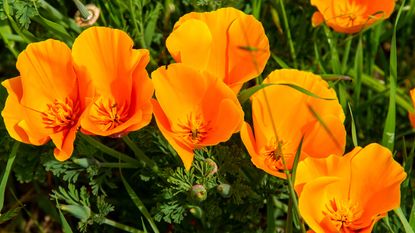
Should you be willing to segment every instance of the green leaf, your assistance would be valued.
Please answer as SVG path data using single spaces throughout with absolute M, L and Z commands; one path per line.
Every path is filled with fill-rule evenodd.
M 3 175 L 0 185 L 0 211 L 1 211 L 4 205 L 5 193 L 5 189 L 7 184 L 8 178 L 12 168 L 14 161 L 16 157 L 17 152 L 19 148 L 20 144 L 19 142 L 15 142 L 13 146 L 6 165 L 6 168 Z
M 12 209 L 3 214 L 0 214 L 0 224 L 4 223 L 4 222 L 8 221 L 16 216 L 20 212 L 21 208 L 22 207 L 19 207 Z

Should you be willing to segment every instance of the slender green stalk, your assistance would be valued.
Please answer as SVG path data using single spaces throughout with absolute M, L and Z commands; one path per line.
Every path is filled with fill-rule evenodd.
M 296 54 L 293 41 L 292 40 L 291 32 L 290 29 L 287 17 L 283 0 L 279 0 L 279 4 L 281 8 L 282 18 L 283 16 L 284 25 L 286 33 L 290 51 L 293 61 L 294 64 L 293 65 L 294 68 L 297 68 L 297 61 Z
M 296 210 L 297 216 L 298 214 L 299 219 L 301 219 L 300 213 L 299 211 L 297 198 L 294 190 L 294 186 L 292 180 L 292 178 L 286 164 L 285 157 L 282 152 L 282 148 L 281 143 L 279 139 L 274 121 L 274 117 L 271 111 L 270 103 L 265 90 L 261 90 L 264 96 L 266 105 L 266 109 L 269 115 L 270 116 L 272 129 L 276 139 L 278 145 L 277 149 L 279 154 L 282 154 L 281 159 L 283 164 L 284 170 L 285 175 L 288 182 L 288 186 L 290 195 L 293 201 L 294 206 Z M 301 229 L 301 232 L 305 233 L 306 231 L 304 225 L 302 221 L 300 225 Z
M 106 218 L 105 217 L 103 223 L 105 224 L 121 230 L 123 230 L 127 232 L 134 233 L 144 233 L 146 232 L 137 229 L 130 226 L 125 225 L 117 222 L 113 220 Z
M 134 153 L 137 159 L 138 159 L 145 165 L 143 166 L 148 166 L 155 172 L 157 172 L 159 170 L 157 164 L 142 151 L 128 136 L 129 135 L 127 135 L 123 137 L 123 141 L 127 144 Z
M 82 139 L 83 139 L 96 148 L 101 151 L 115 158 L 123 161 L 128 163 L 137 164 L 140 162 L 136 160 L 125 154 L 115 150 L 103 144 L 97 140 L 90 136 L 82 134 L 79 134 Z
M 1 180 L 0 187 L 0 213 L 4 205 L 4 202 L 5 190 L 9 175 L 17 153 L 20 144 L 19 142 L 15 142 L 12 148 L 12 150 L 9 156 L 3 176 Z
M 92 15 L 86 7 L 86 6 L 82 4 L 83 3 L 78 0 L 73 0 L 73 1 L 75 4 L 80 13 L 81 17 L 85 20 L 89 20 L 92 16 Z
M 414 231 L 409 224 L 401 208 L 396 208 L 398 209 L 394 209 L 395 214 L 398 216 L 404 228 L 405 232 L 406 233 L 414 233 Z
M 389 96 L 389 103 L 388 110 L 383 133 L 382 144 L 383 145 L 388 148 L 393 152 L 395 140 L 395 136 L 396 132 L 395 133 L 396 123 L 396 104 L 397 82 L 398 75 L 397 72 L 397 58 L 396 35 L 396 31 L 398 26 L 398 22 L 404 5 L 406 0 L 404 0 L 399 10 L 395 23 L 392 38 L 391 44 L 390 65 L 390 70 L 389 83 L 390 87 Z
M 98 165 L 99 167 L 112 168 L 139 168 L 139 166 L 135 165 L 136 164 L 126 163 L 109 162 L 99 162 Z
M 348 60 L 353 37 L 351 36 L 347 38 L 346 41 L 345 51 L 344 52 L 342 62 L 342 73 L 345 73 L 347 71 L 348 67 Z
M 362 74 L 362 84 L 363 84 L 375 91 L 379 93 L 387 91 L 389 87 L 386 86 L 377 80 L 365 74 Z M 400 106 L 407 110 L 407 111 L 412 112 L 414 111 L 414 108 L 411 103 L 410 103 L 404 98 L 398 94 L 396 96 L 396 103 Z M 353 76 L 355 74 L 353 73 L 349 75 Z
M 125 179 L 122 174 L 121 169 L 120 171 L 120 176 L 125 187 L 131 199 L 136 206 L 139 210 L 142 213 L 149 223 L 154 233 L 159 233 L 157 226 L 154 221 L 147 209 L 141 200 L 132 188 Z
M 267 199 L 267 226 L 266 233 L 274 233 L 276 228 L 276 226 L 275 221 L 276 223 L 275 207 L 274 203 L 272 200 L 272 195 L 270 195 Z

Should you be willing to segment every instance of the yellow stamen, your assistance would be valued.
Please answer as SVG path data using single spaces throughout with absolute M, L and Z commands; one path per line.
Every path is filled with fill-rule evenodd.
M 358 219 L 362 216 L 363 211 L 360 205 L 349 200 L 343 201 L 339 201 L 334 198 L 326 205 L 326 211 L 323 211 L 323 213 L 333 224 L 339 232 L 348 232 L 347 228 L 351 227 L 354 221 Z
M 113 129 L 127 120 L 127 113 L 125 109 L 124 105 L 120 105 L 116 103 L 113 99 L 99 97 L 101 98 L 97 99 L 91 108 L 90 113 L 90 119 L 96 123 L 99 128 L 104 131 L 112 130 Z
M 65 98 L 65 102 L 57 99 L 56 98 L 52 104 L 47 104 L 48 109 L 44 112 L 41 113 L 43 122 L 46 128 L 52 128 L 54 132 L 59 132 L 74 125 L 78 119 L 79 111 L 77 104 L 74 105 L 73 101 L 69 98 Z
M 199 148 L 199 144 L 206 138 L 209 130 L 208 123 L 203 118 L 200 114 L 197 114 L 191 113 L 187 115 L 185 120 L 179 121 L 179 122 L 173 131 L 181 138 L 183 139 L 186 144 L 190 145 L 195 148 Z

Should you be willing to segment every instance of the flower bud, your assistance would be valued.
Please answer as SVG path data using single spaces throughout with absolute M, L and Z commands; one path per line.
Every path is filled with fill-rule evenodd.
M 93 25 L 98 19 L 100 14 L 100 9 L 96 6 L 94 4 L 90 4 L 84 5 L 78 1 L 75 1 L 80 3 L 78 5 L 77 3 L 78 10 L 79 9 L 75 14 L 75 23 L 81 27 L 84 27 Z
M 218 167 L 215 161 L 209 158 L 208 158 L 204 160 L 209 166 L 211 169 L 209 173 L 209 175 L 213 175 L 213 174 L 217 173 L 218 169 Z
M 227 198 L 231 196 L 231 185 L 224 183 L 221 184 L 217 186 L 217 190 L 220 195 L 225 198 Z
M 195 217 L 199 219 L 202 219 L 203 215 L 203 211 L 199 206 L 195 206 L 191 205 L 193 206 L 188 206 L 190 207 L 189 212 Z
M 192 199 L 193 200 L 201 202 L 205 200 L 206 200 L 207 196 L 207 192 L 206 188 L 203 185 L 197 184 L 193 186 L 190 191 L 190 195 Z

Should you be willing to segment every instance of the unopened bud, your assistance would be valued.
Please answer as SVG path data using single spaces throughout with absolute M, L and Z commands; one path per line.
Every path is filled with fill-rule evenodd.
M 203 215 L 203 210 L 198 206 L 190 206 L 189 212 L 195 217 L 199 219 L 202 219 Z
M 231 185 L 223 183 L 224 184 L 221 184 L 217 186 L 217 190 L 222 197 L 227 198 L 231 196 Z
M 209 175 L 213 175 L 213 174 L 217 173 L 218 169 L 218 167 L 215 161 L 209 158 L 205 159 L 205 161 L 209 166 L 211 169 L 209 173 Z
M 100 14 L 100 10 L 96 5 L 92 4 L 88 4 L 84 6 L 82 5 L 84 7 L 78 7 L 79 10 L 75 13 L 75 23 L 80 26 L 83 27 L 90 26 L 94 24 L 98 19 Z
M 201 202 L 205 200 L 206 200 L 207 196 L 207 191 L 203 185 L 197 184 L 193 186 L 190 191 L 190 195 L 193 201 L 194 200 Z

